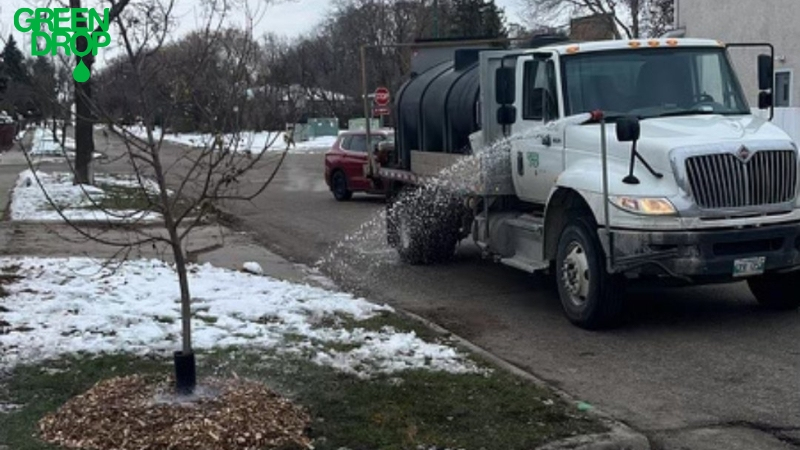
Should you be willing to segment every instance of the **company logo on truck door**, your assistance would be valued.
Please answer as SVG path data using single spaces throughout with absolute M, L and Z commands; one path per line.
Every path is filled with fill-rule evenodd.
M 539 164 L 539 154 L 536 152 L 527 152 L 527 157 L 529 165 L 535 168 L 538 168 Z

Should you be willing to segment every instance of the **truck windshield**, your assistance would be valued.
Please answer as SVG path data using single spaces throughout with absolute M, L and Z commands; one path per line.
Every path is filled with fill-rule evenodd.
M 583 113 L 599 109 L 604 110 L 607 116 L 622 115 L 634 115 L 644 118 L 687 114 L 749 114 L 749 108 L 724 50 L 716 48 L 648 49 L 590 53 L 567 56 L 563 59 L 564 78 L 565 110 L 568 115 Z

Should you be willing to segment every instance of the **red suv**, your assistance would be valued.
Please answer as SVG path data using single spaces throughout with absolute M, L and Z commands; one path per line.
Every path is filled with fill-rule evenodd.
M 393 142 L 394 134 L 392 129 L 377 129 L 371 131 L 371 141 L 369 145 L 367 143 L 365 130 L 346 131 L 341 133 L 330 149 L 325 155 L 325 179 L 335 198 L 340 201 L 349 200 L 354 192 L 382 193 L 381 187 L 376 185 L 368 178 L 364 174 L 367 163 L 367 148 L 372 149 L 373 154 L 378 143 L 385 141 Z

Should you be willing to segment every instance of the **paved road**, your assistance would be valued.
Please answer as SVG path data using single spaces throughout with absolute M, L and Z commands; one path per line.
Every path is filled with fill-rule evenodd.
M 800 448 L 800 313 L 771 313 L 760 310 L 744 284 L 665 290 L 637 288 L 631 292 L 633 322 L 627 327 L 609 332 L 587 332 L 570 325 L 561 313 L 559 300 L 544 282 L 511 268 L 482 261 L 474 246 L 464 240 L 453 263 L 436 267 L 404 267 L 383 243 L 381 212 L 384 205 L 380 199 L 357 195 L 350 202 L 335 202 L 322 180 L 322 156 L 318 155 L 290 155 L 275 182 L 251 204 L 240 204 L 232 209 L 263 241 L 285 256 L 310 265 L 321 263 L 327 272 L 354 292 L 410 310 L 433 320 L 498 355 L 610 413 L 650 436 L 656 448 Z

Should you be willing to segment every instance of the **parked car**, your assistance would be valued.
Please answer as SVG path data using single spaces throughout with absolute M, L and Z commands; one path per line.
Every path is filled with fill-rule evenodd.
M 329 151 L 325 155 L 325 179 L 335 199 L 341 201 L 349 200 L 355 192 L 362 192 L 374 194 L 383 194 L 382 186 L 375 183 L 364 175 L 364 169 L 368 161 L 367 148 L 372 149 L 373 154 L 378 143 L 386 141 L 394 142 L 394 133 L 392 129 L 383 129 L 371 130 L 371 141 L 368 146 L 365 129 L 341 132 Z

